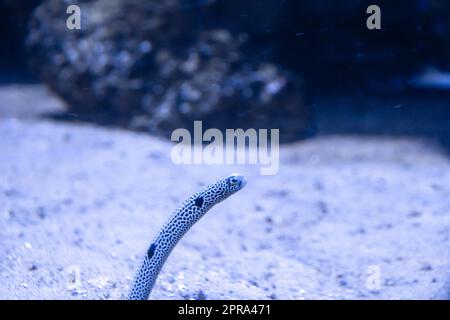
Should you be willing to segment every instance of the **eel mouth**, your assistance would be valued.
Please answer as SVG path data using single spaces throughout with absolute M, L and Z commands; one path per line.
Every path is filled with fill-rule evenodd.
M 247 183 L 247 179 L 243 176 L 240 176 L 240 182 L 239 186 L 241 190 Z

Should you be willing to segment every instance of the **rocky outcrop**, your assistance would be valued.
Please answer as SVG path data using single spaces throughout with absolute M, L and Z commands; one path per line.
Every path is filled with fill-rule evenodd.
M 195 120 L 203 120 L 204 127 L 229 128 L 280 128 L 281 140 L 286 141 L 298 139 L 310 130 L 310 111 L 304 100 L 300 78 L 285 70 L 276 63 L 262 59 L 251 59 L 245 49 L 248 42 L 248 33 L 231 32 L 210 20 L 217 8 L 215 1 L 194 2 L 174 0 L 154 1 L 115 1 L 103 0 L 78 2 L 81 9 L 81 30 L 70 30 L 66 28 L 65 12 L 67 4 L 57 0 L 48 0 L 36 10 L 31 25 L 27 43 L 31 53 L 31 64 L 45 82 L 67 101 L 71 112 L 81 113 L 98 112 L 111 114 L 126 121 L 127 125 L 167 136 L 176 128 L 190 128 Z
M 366 28 L 368 1 L 344 1 L 323 5 L 313 1 L 241 0 L 113 0 L 67 1 L 47 0 L 34 12 L 27 43 L 32 67 L 50 87 L 67 101 L 71 112 L 79 118 L 86 114 L 95 113 L 88 119 L 99 119 L 99 115 L 107 116 L 112 122 L 168 136 L 175 128 L 190 128 L 195 120 L 203 120 L 204 127 L 227 128 L 280 128 L 282 142 L 296 140 L 312 132 L 311 106 L 304 97 L 332 90 L 348 90 L 359 93 L 396 91 L 411 88 L 411 79 L 429 65 L 443 72 L 449 70 L 450 52 L 446 14 L 450 6 L 442 1 L 415 1 L 379 2 L 382 13 L 382 29 L 373 31 Z M 67 5 L 78 3 L 82 11 L 82 30 L 67 30 L 65 23 Z

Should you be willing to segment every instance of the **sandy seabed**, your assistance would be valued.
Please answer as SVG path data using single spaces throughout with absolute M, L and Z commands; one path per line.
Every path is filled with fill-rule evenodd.
M 13 108 L 7 103 L 17 103 L 13 94 L 8 101 L 3 91 L 0 122 L 0 299 L 120 299 L 125 297 L 142 255 L 165 220 L 182 201 L 205 184 L 235 171 L 247 175 L 248 184 L 243 190 L 215 207 L 191 229 L 174 250 L 165 265 L 151 295 L 153 299 L 450 299 L 450 164 L 448 156 L 438 146 L 427 140 L 370 136 L 330 135 L 282 146 L 280 152 L 280 170 L 276 176 L 261 176 L 258 166 L 175 166 L 169 157 L 172 143 L 144 134 L 80 123 L 64 123 L 36 116 L 21 117 L 20 106 Z M 29 98 L 21 104 L 46 103 L 46 94 L 34 89 L 27 93 L 32 97 L 42 97 L 41 102 Z M 379 287 L 374 286 L 374 271 L 379 273 Z

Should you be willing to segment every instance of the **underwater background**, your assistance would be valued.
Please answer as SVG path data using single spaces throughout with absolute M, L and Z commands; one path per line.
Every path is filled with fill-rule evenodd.
M 150 297 L 160 299 L 450 299 L 450 158 L 450 2 L 437 0 L 390 1 L 228 0 L 102 0 L 80 1 L 50 0 L 1 0 L 0 11 L 0 299 L 124 299 L 142 255 L 168 216 L 191 194 L 207 183 L 236 171 L 246 175 L 247 187 L 206 214 L 177 245 L 161 272 Z M 275 175 L 261 175 L 258 164 L 175 164 L 171 157 L 174 129 L 185 128 L 193 133 L 194 121 L 201 120 L 205 129 L 280 129 L 279 170 Z M 370 29 L 368 6 L 376 4 L 380 10 L 380 28 Z M 71 4 L 80 9 L 79 27 L 70 9 Z

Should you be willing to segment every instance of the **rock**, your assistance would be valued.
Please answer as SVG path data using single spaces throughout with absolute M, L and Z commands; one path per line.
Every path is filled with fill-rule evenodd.
M 31 264 L 28 268 L 29 271 L 34 271 L 38 269 L 38 268 L 35 264 Z
M 305 104 L 301 79 L 275 62 L 253 59 L 246 54 L 245 48 L 248 37 L 244 34 L 233 32 L 219 23 L 213 23 L 217 8 L 216 1 L 206 2 L 201 6 L 191 6 L 179 0 L 149 1 L 75 1 L 81 8 L 81 30 L 68 30 L 61 16 L 67 4 L 57 0 L 46 0 L 34 13 L 27 42 L 28 49 L 32 52 L 31 66 L 51 88 L 68 102 L 70 111 L 82 114 L 103 114 L 122 124 L 138 129 L 142 129 L 168 137 L 174 129 L 183 128 L 191 129 L 194 120 L 203 120 L 203 128 L 280 128 L 280 140 L 291 141 L 302 137 L 309 133 L 311 119 L 310 108 Z M 211 29 L 197 27 L 202 17 Z

